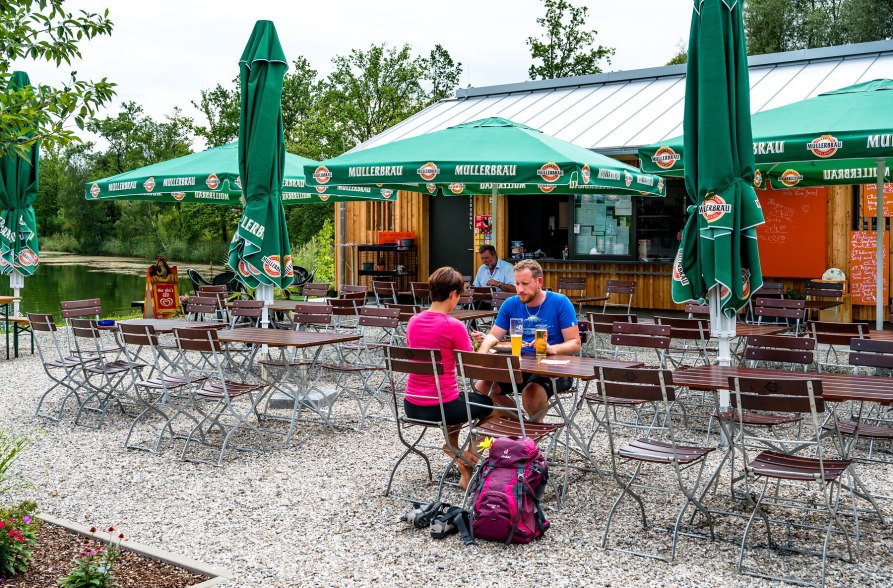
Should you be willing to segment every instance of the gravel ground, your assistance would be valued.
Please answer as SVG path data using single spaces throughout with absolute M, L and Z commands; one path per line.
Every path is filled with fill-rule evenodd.
M 485 543 L 467 548 L 455 537 L 437 541 L 397 520 L 407 506 L 398 499 L 381 495 L 390 467 L 400 452 L 392 422 L 371 419 L 363 432 L 349 429 L 333 433 L 316 424 L 304 426 L 301 445 L 262 455 L 229 453 L 223 468 L 182 462 L 171 445 L 160 456 L 121 447 L 130 421 L 117 413 L 98 431 L 73 426 L 71 414 L 59 425 L 33 416 L 37 401 L 49 383 L 36 356 L 0 362 L 0 426 L 35 432 L 35 441 L 16 466 L 35 486 L 8 499 L 32 498 L 46 513 L 99 526 L 114 524 L 134 540 L 231 570 L 238 578 L 232 585 L 248 587 L 323 586 L 357 586 L 383 582 L 396 586 L 417 586 L 435 582 L 495 586 L 746 586 L 774 584 L 736 573 L 737 545 L 745 522 L 737 517 L 724 517 L 715 529 L 725 542 L 682 537 L 675 565 L 603 549 L 601 543 L 607 513 L 619 490 L 612 480 L 600 481 L 595 474 L 575 472 L 564 509 L 546 512 L 553 525 L 540 542 L 522 547 Z M 861 552 L 857 564 L 829 561 L 828 586 L 889 586 L 893 581 L 890 524 L 862 520 Z M 652 550 L 667 544 L 666 534 L 643 531 L 634 509 L 625 507 L 615 516 L 613 537 L 635 549 Z M 432 497 L 421 463 L 415 459 L 400 470 L 397 491 Z M 646 497 L 648 513 L 666 528 L 679 502 L 674 498 Z M 866 480 L 881 493 L 890 495 L 891 466 L 858 466 Z M 817 558 L 771 555 L 769 565 L 815 566 Z M 710 507 L 734 509 L 737 503 L 718 495 L 710 498 Z M 672 486 L 674 478 L 658 468 L 652 477 L 659 485 Z M 340 422 L 349 424 L 356 408 L 345 402 Z M 608 464 L 607 453 L 602 449 L 599 464 Z M 708 469 L 720 458 L 714 451 Z

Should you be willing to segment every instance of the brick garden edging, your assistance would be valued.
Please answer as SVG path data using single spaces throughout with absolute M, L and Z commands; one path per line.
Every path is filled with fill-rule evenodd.
M 194 585 L 189 588 L 208 588 L 222 586 L 233 579 L 233 575 L 225 569 L 214 567 L 192 559 L 175 555 L 169 552 L 153 547 L 144 545 L 128 540 L 121 544 L 121 548 L 135 553 L 142 556 L 209 577 L 206 581 Z M 39 518 L 48 523 L 60 527 L 77 534 L 106 543 L 111 543 L 114 538 L 111 534 L 100 531 L 90 533 L 90 527 L 53 516 L 41 514 Z

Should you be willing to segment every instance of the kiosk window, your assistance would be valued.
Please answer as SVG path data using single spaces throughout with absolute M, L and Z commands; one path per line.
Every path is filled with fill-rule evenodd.
M 604 256 L 609 257 L 630 257 L 633 250 L 634 233 L 633 228 L 633 204 L 632 197 L 619 195 L 584 194 L 574 196 L 574 216 L 571 231 L 574 257 Z

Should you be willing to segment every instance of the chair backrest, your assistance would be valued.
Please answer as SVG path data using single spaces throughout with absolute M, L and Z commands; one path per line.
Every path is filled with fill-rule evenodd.
M 709 306 L 696 303 L 686 303 L 685 308 L 685 312 L 689 314 L 689 318 L 694 318 L 697 316 L 709 316 L 710 313 Z
M 893 369 L 893 341 L 883 341 L 877 340 L 853 338 L 850 343 L 850 350 L 849 363 L 854 366 L 882 368 L 887 369 Z
M 752 366 L 759 362 L 775 362 L 785 364 L 799 364 L 805 368 L 814 363 L 814 353 L 816 341 L 808 337 L 798 337 L 774 335 L 753 335 L 746 338 L 746 346 L 744 354 L 744 359 L 752 362 Z
M 844 282 L 838 282 L 810 281 L 805 285 L 804 292 L 808 298 L 831 298 L 838 299 L 843 296 L 843 292 Z
M 220 285 L 204 285 L 200 286 L 199 290 L 200 292 L 217 293 L 228 293 L 227 286 L 224 284 Z
M 199 315 L 210 314 L 215 314 L 218 309 L 218 299 L 214 296 L 190 296 L 184 310 L 187 315 L 195 314 L 197 318 Z
M 671 340 L 671 327 L 662 325 L 621 322 L 613 322 L 611 343 L 617 346 L 639 347 L 665 350 L 669 349 Z
M 613 324 L 616 322 L 622 322 L 637 323 L 637 315 L 633 314 L 618 314 L 606 313 L 588 312 L 586 316 L 590 326 L 590 330 L 597 333 L 613 333 Z
M 794 319 L 799 322 L 805 317 L 806 309 L 806 300 L 782 299 L 756 298 L 754 302 L 755 306 L 754 311 L 755 316 L 760 317 L 764 317 Z
M 825 408 L 822 393 L 822 383 L 820 379 L 805 378 L 801 379 L 743 377 L 729 376 L 729 388 L 734 391 L 730 398 L 732 407 L 750 411 L 769 411 L 779 413 L 810 413 L 814 404 L 815 413 L 823 413 Z
M 672 372 L 666 370 L 652 369 L 595 367 L 595 373 L 599 381 L 599 390 L 604 392 L 609 397 L 650 402 L 665 400 L 669 402 L 675 401 L 675 392 L 672 387 Z
M 492 293 L 490 301 L 492 309 L 498 310 L 505 301 L 511 297 L 516 295 L 515 293 L 500 291 L 502 290 L 497 290 Z
M 523 382 L 523 376 L 520 370 L 520 360 L 516 356 L 501 354 L 484 354 L 458 350 L 454 352 L 460 369 L 460 373 L 463 378 L 500 383 L 514 383 L 518 386 Z
M 210 285 L 211 283 L 206 279 L 196 270 L 192 268 L 187 268 L 186 273 L 187 276 L 190 280 L 193 287 L 193 292 L 197 293 L 201 285 Z
M 682 318 L 655 316 L 654 320 L 656 324 L 671 326 L 671 338 L 687 340 L 696 340 L 703 341 L 710 338 L 710 332 L 709 319 L 693 318 Z
M 264 300 L 234 300 L 231 304 L 231 315 L 235 317 L 244 317 L 257 318 L 261 317 L 264 306 Z
M 783 298 L 785 293 L 783 282 L 764 282 L 762 286 L 757 290 L 753 292 L 752 297 L 753 299 L 760 298 Z
M 153 347 L 158 345 L 158 336 L 153 326 L 149 325 L 134 325 L 122 323 L 117 324 L 122 340 L 125 345 L 131 345 L 140 347 L 147 346 Z
M 585 295 L 587 285 L 586 278 L 572 277 L 567 277 L 563 276 L 558 278 L 557 291 L 561 293 L 581 296 Z
M 387 303 L 385 308 L 396 309 L 400 312 L 398 316 L 400 322 L 406 322 L 413 316 L 423 310 L 421 306 L 413 304 L 403 304 Z
M 473 304 L 474 300 L 472 294 L 469 292 L 460 295 L 459 300 L 457 306 L 461 306 L 467 308 Z
M 605 290 L 605 294 L 627 294 L 631 295 L 635 294 L 637 286 L 637 281 L 613 280 L 607 280 Z
M 297 325 L 331 325 L 334 313 L 334 307 L 328 304 L 312 303 L 297 303 L 294 308 L 292 316 L 293 322 Z M 355 311 L 352 310 L 351 315 L 355 315 Z
M 365 297 L 369 292 L 369 287 L 362 285 L 349 285 L 345 284 L 340 286 L 340 296 L 343 297 L 348 294 L 357 294 L 362 293 Z
M 199 289 L 199 295 L 203 297 L 212 297 L 216 299 L 217 309 L 226 313 L 226 299 L 229 293 L 226 285 L 212 285 L 210 286 L 201 286 Z
M 101 302 L 99 298 L 70 301 L 63 301 L 59 303 L 62 311 L 62 317 L 66 319 L 71 319 L 81 317 L 91 316 L 95 318 L 101 314 Z
M 421 304 L 421 301 L 430 298 L 430 286 L 428 282 L 409 282 L 410 290 L 413 300 L 417 304 Z
M 862 323 L 839 323 L 831 322 L 811 321 L 805 324 L 807 332 L 810 333 L 817 343 L 831 345 L 841 345 L 850 346 L 850 341 L 854 338 L 864 338 L 867 334 L 868 330 L 867 326 Z
M 205 353 L 214 353 L 222 351 L 222 347 L 215 329 L 187 328 L 175 328 L 173 331 L 178 348 L 182 351 L 193 351 Z
M 365 327 L 370 326 L 374 327 L 395 328 L 399 325 L 400 310 L 395 308 L 378 308 L 365 306 L 360 309 L 359 321 L 359 325 Z
M 58 330 L 55 324 L 53 314 L 35 313 L 27 313 L 27 317 L 32 330 L 46 332 L 54 332 Z
M 345 316 L 356 317 L 359 313 L 359 309 L 365 300 L 365 293 L 346 294 L 341 298 L 329 299 L 328 303 L 332 310 L 333 316 Z M 359 295 L 359 301 L 357 298 Z
M 322 298 L 327 297 L 330 286 L 328 283 L 305 283 L 302 288 L 302 294 L 306 300 L 312 297 L 320 297 Z
M 492 300 L 494 293 L 500 291 L 494 287 L 490 286 L 484 286 L 482 287 L 476 286 L 472 288 L 472 296 L 475 301 L 488 301 Z
M 441 361 L 441 350 L 433 349 L 412 348 L 393 346 L 387 346 L 385 350 L 387 361 L 388 369 L 398 373 L 435 376 L 443 376 L 444 370 Z
M 397 295 L 396 284 L 392 281 L 372 281 L 372 291 L 375 295 L 377 303 L 381 304 L 383 299 L 389 299 L 395 303 L 397 300 Z
M 90 339 L 97 340 L 101 338 L 101 334 L 94 319 L 70 319 L 71 334 L 76 338 Z

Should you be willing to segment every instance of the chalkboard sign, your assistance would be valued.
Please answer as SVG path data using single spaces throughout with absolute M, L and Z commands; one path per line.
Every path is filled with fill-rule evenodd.
M 876 188 L 876 184 L 867 184 L 862 187 L 862 209 L 861 213 L 863 217 L 876 217 L 877 213 Z M 893 216 L 893 183 L 884 183 L 883 210 L 883 216 L 888 217 Z
M 827 212 L 827 197 L 825 187 L 812 188 L 797 188 L 782 190 L 756 190 L 766 222 L 757 228 L 758 242 L 763 277 L 784 278 L 819 278 L 827 268 L 826 218 Z
M 876 297 L 876 255 L 877 239 L 875 231 L 852 231 L 850 246 L 850 292 L 852 304 L 857 305 L 875 305 Z M 889 283 L 889 253 L 886 238 L 884 244 L 883 297 L 885 301 L 888 297 Z

